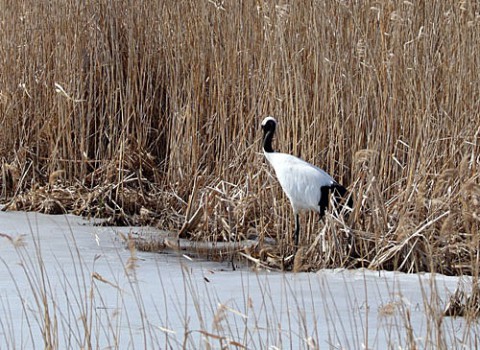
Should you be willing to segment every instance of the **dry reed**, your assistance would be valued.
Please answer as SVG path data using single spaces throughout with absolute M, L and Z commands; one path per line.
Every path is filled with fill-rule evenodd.
M 195 239 L 218 241 L 239 240 L 256 234 L 261 246 L 266 236 L 282 237 L 292 229 L 291 211 L 261 153 L 259 123 L 266 114 L 276 115 L 281 123 L 275 145 L 278 150 L 293 153 L 326 169 L 344 184 L 349 184 L 356 204 L 347 222 L 329 217 L 323 232 L 313 215 L 303 219 L 306 270 L 326 266 L 366 267 L 412 271 L 437 271 L 449 274 L 478 273 L 480 188 L 477 174 L 479 166 L 480 99 L 478 78 L 480 33 L 479 5 L 472 1 L 409 2 L 405 1 L 209 1 L 97 1 L 82 2 L 1 0 L 0 19 L 0 118 L 1 198 L 8 203 L 7 208 L 112 217 L 116 223 L 154 223 Z

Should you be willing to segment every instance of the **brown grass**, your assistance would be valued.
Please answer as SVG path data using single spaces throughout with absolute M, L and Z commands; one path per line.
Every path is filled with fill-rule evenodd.
M 95 1 L 83 2 L 2 0 L 0 15 L 0 166 L 0 196 L 14 208 L 110 217 L 121 223 L 156 223 L 166 229 L 187 231 L 193 239 L 235 240 L 258 234 L 261 245 L 265 236 L 282 237 L 292 230 L 291 210 L 261 153 L 259 123 L 266 114 L 273 114 L 281 121 L 275 148 L 298 155 L 327 170 L 341 182 L 350 186 L 356 205 L 347 223 L 329 216 L 321 239 L 321 227 L 314 216 L 304 217 L 302 237 L 307 267 L 338 266 L 437 271 L 450 274 L 478 273 L 480 189 L 478 176 L 480 117 L 479 71 L 480 7 L 473 1 L 410 2 L 406 1 L 224 1 Z

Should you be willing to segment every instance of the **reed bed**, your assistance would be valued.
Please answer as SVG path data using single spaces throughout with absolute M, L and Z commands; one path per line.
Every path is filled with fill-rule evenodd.
M 259 123 L 267 113 L 276 116 L 280 125 L 274 148 L 300 156 L 323 168 L 351 190 L 356 206 L 346 220 L 329 216 L 323 224 L 313 215 L 304 216 L 301 254 L 294 259 L 298 271 L 338 266 L 478 275 L 480 187 L 478 178 L 480 118 L 479 78 L 480 8 L 474 1 L 409 2 L 405 1 L 192 1 L 96 1 L 83 2 L 2 0 L 0 39 L 0 157 L 1 161 L 0 196 L 10 209 L 67 212 L 108 217 L 118 223 L 153 223 L 196 240 L 227 241 L 259 237 L 258 249 L 246 253 L 261 262 L 289 255 L 291 246 L 286 238 L 293 228 L 289 206 L 261 152 Z M 262 245 L 267 237 L 279 238 L 276 247 Z

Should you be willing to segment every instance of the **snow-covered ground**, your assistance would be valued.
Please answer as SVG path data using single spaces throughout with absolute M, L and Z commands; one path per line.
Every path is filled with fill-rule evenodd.
M 440 318 L 441 311 L 459 283 L 469 284 L 469 279 L 426 274 L 409 275 L 400 273 L 362 270 L 328 270 L 312 273 L 254 272 L 247 268 L 233 271 L 230 265 L 187 258 L 180 254 L 136 253 L 136 261 L 119 238 L 119 233 L 154 231 L 154 228 L 126 228 L 94 226 L 91 222 L 71 215 L 56 216 L 19 212 L 0 212 L 0 349 L 38 349 L 50 345 L 57 349 L 77 348 L 188 348 L 308 349 L 321 348 L 361 349 L 408 348 L 414 343 L 421 348 L 474 346 L 478 333 L 477 324 L 469 325 L 463 318 Z M 15 241 L 22 235 L 24 244 Z

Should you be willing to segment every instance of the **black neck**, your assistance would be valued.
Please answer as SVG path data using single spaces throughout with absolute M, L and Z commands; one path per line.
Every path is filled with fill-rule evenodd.
M 268 131 L 264 134 L 263 144 L 263 148 L 265 152 L 269 153 L 274 152 L 273 148 L 272 147 L 272 142 L 274 131 L 272 130 Z

